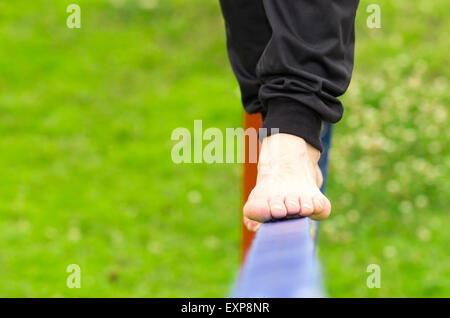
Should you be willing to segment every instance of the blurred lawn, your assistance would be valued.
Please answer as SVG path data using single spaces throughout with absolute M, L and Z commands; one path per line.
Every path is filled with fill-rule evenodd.
M 226 58 L 223 26 L 217 0 L 82 0 L 76 1 L 82 8 L 82 29 L 69 29 L 65 26 L 67 5 L 74 1 L 40 1 L 0 1 L 0 296 L 79 297 L 142 296 L 226 296 L 238 271 L 239 249 L 240 165 L 174 165 L 170 157 L 172 130 L 177 127 L 192 128 L 194 119 L 203 119 L 203 127 L 240 127 L 241 109 L 237 87 Z M 355 75 L 348 94 L 344 98 L 347 113 L 336 131 L 328 192 L 334 206 L 334 215 L 323 224 L 320 240 L 320 252 L 330 296 L 354 296 L 450 296 L 449 219 L 450 171 L 448 113 L 450 90 L 448 0 L 361 1 L 357 22 L 357 55 Z M 382 10 L 382 29 L 368 29 L 365 25 L 367 4 L 380 3 Z M 366 267 L 372 263 L 380 264 L 382 272 L 382 289 L 371 290 L 366 287 Z M 73 263 L 80 264 L 82 272 L 82 289 L 66 288 L 66 266 Z

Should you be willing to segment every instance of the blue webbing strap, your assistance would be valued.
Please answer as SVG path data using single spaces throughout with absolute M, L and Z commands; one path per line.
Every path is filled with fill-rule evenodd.
M 248 253 L 240 274 L 233 297 L 244 298 L 315 297 L 325 297 L 321 281 L 320 266 L 316 256 L 315 248 L 318 231 L 318 222 L 311 222 L 307 217 L 276 222 L 271 222 L 263 224 L 257 234 Z M 332 133 L 331 125 L 325 124 L 322 133 L 322 142 L 324 147 L 319 164 L 324 177 L 324 183 L 321 190 L 325 191 L 327 172 L 328 156 Z

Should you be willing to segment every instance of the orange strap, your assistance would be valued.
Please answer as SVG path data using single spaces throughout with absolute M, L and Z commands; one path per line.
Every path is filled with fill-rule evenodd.
M 248 157 L 249 151 L 249 146 L 247 138 L 245 141 L 245 155 L 246 153 L 245 162 L 243 168 L 243 205 L 244 205 L 251 191 L 254 187 L 256 183 L 257 173 L 257 163 L 249 163 Z M 254 233 L 247 230 L 242 221 L 242 235 L 241 260 L 243 261 L 251 245 L 252 241 L 254 237 Z M 262 124 L 261 114 L 256 114 L 250 115 L 244 112 L 244 129 L 251 128 L 259 129 Z

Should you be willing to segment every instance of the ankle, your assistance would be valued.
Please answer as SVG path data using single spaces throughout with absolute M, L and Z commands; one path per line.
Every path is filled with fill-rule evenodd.
M 285 159 L 290 160 L 295 157 L 300 158 L 306 156 L 315 164 L 317 164 L 320 158 L 320 151 L 306 142 L 303 138 L 294 135 L 282 133 L 272 135 L 265 138 L 262 145 L 262 152 L 263 156 L 267 158 L 266 156 L 275 158 L 283 160 L 285 156 Z

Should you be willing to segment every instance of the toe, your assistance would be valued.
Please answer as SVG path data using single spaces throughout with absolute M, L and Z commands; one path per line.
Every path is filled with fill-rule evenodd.
M 323 207 L 322 198 L 319 196 L 314 196 L 312 200 L 313 201 L 314 209 L 314 214 L 321 213 L 323 211 Z
M 244 215 L 246 217 L 249 219 L 256 221 L 260 221 L 262 222 L 270 219 L 271 218 L 270 209 L 268 202 L 264 199 L 259 198 L 257 199 L 249 199 L 245 205 L 243 209 Z
M 299 213 L 300 211 L 300 207 L 299 196 L 294 194 L 289 194 L 291 195 L 287 195 L 285 201 L 285 205 L 287 210 L 287 214 L 290 215 L 294 215 Z
M 273 218 L 282 218 L 286 216 L 287 212 L 286 205 L 285 207 L 284 201 L 282 197 L 272 197 L 269 203 L 270 207 L 270 211 Z
M 244 217 L 244 224 L 248 230 L 254 232 L 258 231 L 261 225 L 262 224 L 258 222 L 247 218 L 248 217 Z
M 310 216 L 314 211 L 314 205 L 311 196 L 307 195 L 303 195 L 301 198 L 301 215 L 304 216 Z
M 317 201 L 320 206 L 321 206 L 321 209 L 316 208 L 315 212 L 310 216 L 311 219 L 316 220 L 322 220 L 326 218 L 330 215 L 331 211 L 331 206 L 330 201 L 323 195 L 317 196 L 319 197 L 314 198 L 315 206 Z

